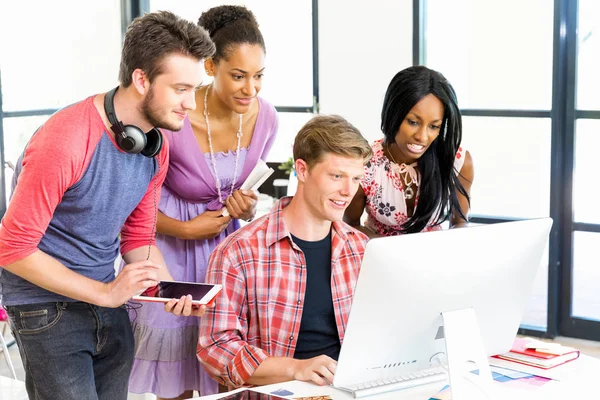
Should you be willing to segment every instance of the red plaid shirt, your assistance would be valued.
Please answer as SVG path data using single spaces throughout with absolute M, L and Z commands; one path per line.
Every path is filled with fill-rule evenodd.
M 201 319 L 200 333 L 197 354 L 208 373 L 222 384 L 241 386 L 250 378 L 261 363 L 269 356 L 293 357 L 302 316 L 307 275 L 305 258 L 299 247 L 293 243 L 282 213 L 283 208 L 289 204 L 291 198 L 284 198 L 275 205 L 270 213 L 230 235 L 213 252 L 210 258 L 206 279 L 207 283 L 218 283 L 224 286 L 223 292 L 217 296 L 215 308 L 209 310 Z M 334 222 L 332 233 L 331 287 L 334 310 L 339 336 L 342 343 L 365 245 L 369 238 L 342 222 Z

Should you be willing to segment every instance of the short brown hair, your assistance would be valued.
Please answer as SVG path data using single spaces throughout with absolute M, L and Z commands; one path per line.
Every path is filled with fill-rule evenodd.
M 326 153 L 355 158 L 362 158 L 365 164 L 374 155 L 368 142 L 361 134 L 359 130 L 342 117 L 337 115 L 318 115 L 309 120 L 300 130 L 295 139 L 293 149 L 294 160 L 301 159 L 305 161 L 310 168 L 320 161 Z
M 139 68 L 145 72 L 151 82 L 163 72 L 164 61 L 166 57 L 174 53 L 192 57 L 201 60 L 212 56 L 215 52 L 215 46 L 208 34 L 204 29 L 189 21 L 183 19 L 168 11 L 159 11 L 135 18 L 126 31 L 122 52 L 119 75 L 120 84 L 124 87 L 131 86 L 133 71 Z

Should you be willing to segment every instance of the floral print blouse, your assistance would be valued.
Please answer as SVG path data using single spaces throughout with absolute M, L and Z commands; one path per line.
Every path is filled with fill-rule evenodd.
M 365 226 L 380 235 L 389 236 L 401 234 L 400 227 L 409 217 L 407 213 L 407 203 L 405 197 L 405 186 L 401 177 L 413 182 L 419 182 L 421 173 L 416 169 L 417 163 L 409 164 L 397 164 L 388 159 L 383 150 L 383 138 L 372 143 L 373 157 L 365 166 L 365 173 L 361 185 L 366 196 L 366 209 L 368 217 Z M 463 167 L 466 151 L 460 146 L 455 159 L 454 165 L 457 175 Z M 414 208 L 418 207 L 419 191 L 417 186 L 413 185 L 411 187 L 415 192 Z M 435 226 L 432 221 L 423 231 L 441 230 L 441 226 Z

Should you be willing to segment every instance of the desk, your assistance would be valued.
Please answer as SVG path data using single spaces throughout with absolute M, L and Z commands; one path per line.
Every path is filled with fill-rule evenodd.
M 522 390 L 506 387 L 502 383 L 494 382 L 494 398 L 515 400 L 522 399 L 543 399 L 560 400 L 582 398 L 596 399 L 600 397 L 599 383 L 600 371 L 600 360 L 583 355 L 582 354 L 578 360 L 554 368 L 552 372 L 556 378 L 561 371 L 563 373 L 560 381 L 551 381 L 538 388 Z M 329 387 L 321 387 L 310 383 L 297 381 L 288 382 L 257 387 L 252 390 L 264 393 L 269 393 L 282 388 L 291 391 L 295 395 L 286 397 L 291 399 L 306 396 L 330 395 L 335 400 L 346 400 L 353 399 L 352 394 Z M 444 385 L 443 381 L 435 383 L 364 398 L 366 400 L 388 400 L 395 399 L 418 400 L 426 400 L 435 395 Z M 207 396 L 199 398 L 205 400 L 215 400 L 226 396 L 229 394 L 218 394 L 220 395 Z M 478 396 L 476 400 L 484 399 L 484 396 Z M 513 369 L 518 369 L 513 363 Z

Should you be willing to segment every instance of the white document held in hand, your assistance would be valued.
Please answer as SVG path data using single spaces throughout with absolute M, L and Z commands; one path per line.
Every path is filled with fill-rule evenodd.
M 256 191 L 274 172 L 273 168 L 268 167 L 264 161 L 259 159 L 258 163 L 256 165 L 250 173 L 242 185 L 241 184 L 240 190 L 249 190 Z M 229 213 L 225 207 L 222 216 L 229 216 Z
M 264 161 L 259 159 L 258 163 L 256 165 L 250 173 L 247 178 L 242 185 L 240 189 L 243 190 L 249 190 L 256 191 L 266 180 L 270 175 L 274 173 L 273 169 L 267 166 L 267 165 Z

